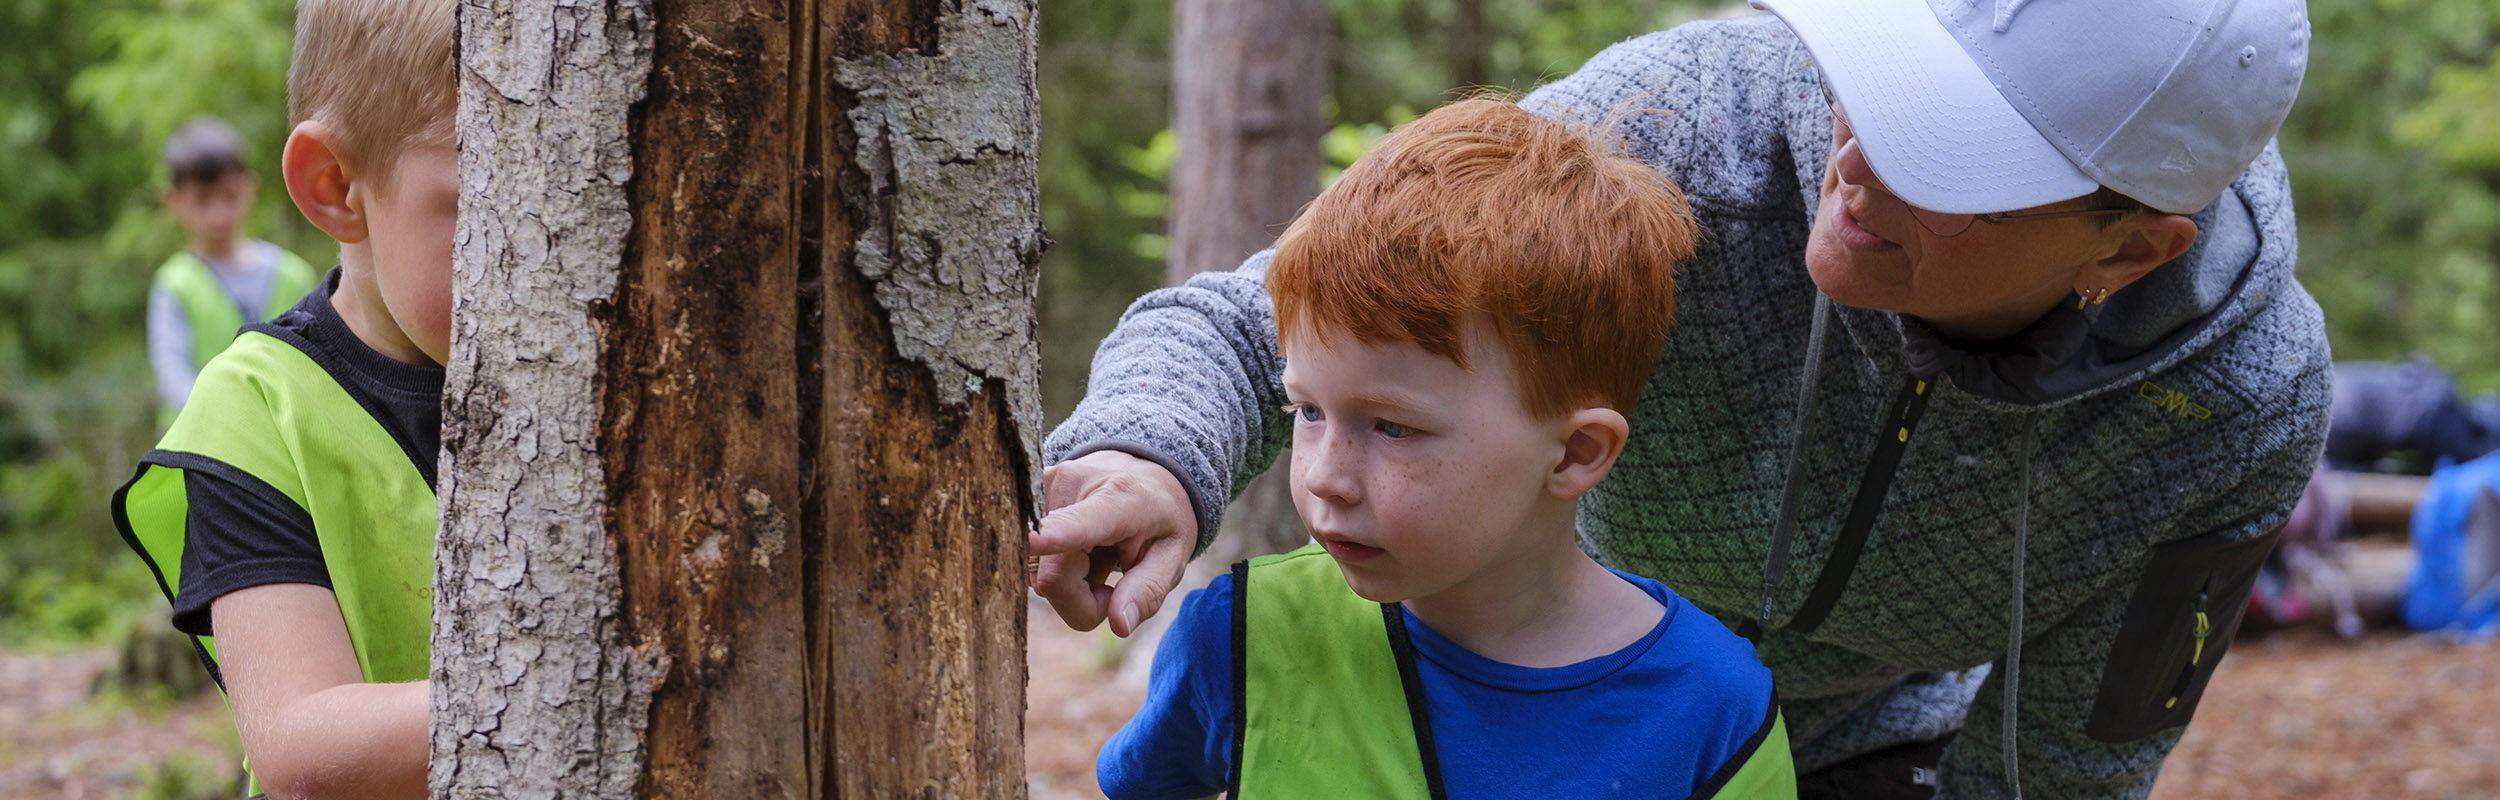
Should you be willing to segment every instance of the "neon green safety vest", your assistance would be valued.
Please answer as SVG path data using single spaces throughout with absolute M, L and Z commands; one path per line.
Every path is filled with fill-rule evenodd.
M 320 277 L 306 261 L 280 248 L 277 272 L 263 301 L 261 319 L 244 319 L 242 305 L 231 297 L 206 262 L 186 251 L 177 253 L 156 270 L 154 285 L 169 292 L 180 303 L 191 328 L 193 368 L 204 369 L 209 360 L 227 347 L 244 324 L 272 319 L 289 308 L 294 301 L 313 290 Z
M 1446 796 L 1421 694 L 1421 680 L 1399 606 L 1362 600 L 1347 587 L 1338 568 L 1319 545 L 1311 545 L 1288 554 L 1260 557 L 1234 567 L 1233 639 L 1237 652 L 1235 662 L 1237 782 L 1229 796 L 1237 799 L 1357 797 L 1379 800 L 1440 800 Z M 1784 725 L 1773 702 L 1750 742 L 1690 796 L 1696 798 L 1796 798 L 1795 778 Z
M 430 629 L 432 557 L 437 515 L 435 493 L 412 459 L 435 454 L 410 454 L 354 396 L 313 360 L 291 332 L 255 324 L 202 371 L 189 402 L 159 445 L 143 458 L 135 476 L 115 494 L 114 517 L 124 539 L 149 564 L 169 602 L 179 589 L 187 514 L 186 480 L 197 473 L 217 477 L 294 511 L 314 530 L 364 681 L 403 682 L 427 678 Z M 199 639 L 201 654 L 222 686 L 213 640 Z

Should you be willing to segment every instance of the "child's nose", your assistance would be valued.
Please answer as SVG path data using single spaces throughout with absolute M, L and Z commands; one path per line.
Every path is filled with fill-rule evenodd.
M 1361 483 L 1359 474 L 1357 446 L 1338 436 L 1327 436 L 1307 449 L 1297 448 L 1293 458 L 1304 466 L 1301 470 L 1303 490 L 1323 499 L 1342 504 L 1354 504 L 1361 500 Z

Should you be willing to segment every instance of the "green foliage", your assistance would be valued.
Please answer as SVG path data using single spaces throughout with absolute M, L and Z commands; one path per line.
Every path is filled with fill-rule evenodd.
M 1386 122 L 1356 123 L 1342 122 L 1333 127 L 1324 137 L 1321 143 L 1323 165 L 1319 183 L 1323 190 L 1334 183 L 1344 170 L 1387 135 L 1390 128 L 1410 122 L 1419 115 L 1403 105 L 1391 107 Z
M 1332 0 L 1339 27 L 1338 68 L 1333 91 L 1341 122 L 1389 122 L 1388 110 L 1400 106 L 1425 110 L 1478 87 L 1461 86 L 1453 65 L 1462 59 L 1452 50 L 1459 3 L 1471 2 L 1483 7 L 1485 88 L 1521 92 L 1567 75 L 1604 47 L 1629 38 L 1664 29 L 1732 4 L 1691 0 Z
M 0 583 L 8 588 L 0 598 L 0 618 L 7 621 L 0 629 L 0 648 L 46 650 L 81 646 L 116 639 L 140 623 L 142 615 L 163 615 L 164 604 L 156 590 L 152 573 L 135 558 L 114 552 L 111 562 L 82 570 L 52 568 L 24 571 Z
M 2487 64 L 2443 65 L 2432 76 L 2432 96 L 2405 114 L 2398 127 L 2400 138 L 2413 145 L 2430 147 L 2452 166 L 2487 171 L 2500 170 L 2500 50 L 2495 50 Z
M 194 114 L 209 113 L 225 117 L 249 144 L 246 160 L 266 173 L 272 171 L 286 130 L 285 82 L 291 47 L 292 3 L 172 0 L 106 12 L 97 23 L 97 36 L 115 56 L 83 71 L 71 85 L 72 99 L 96 110 L 101 117 L 143 141 L 159 141 Z M 198 80 L 202 76 L 220 76 L 216 81 Z
M 2500 390 L 2500 340 L 2494 312 L 2500 309 L 2500 142 L 2500 123 L 2495 123 L 2495 43 L 2500 41 L 2500 2 L 2440 0 L 2315 0 L 2308 6 L 2316 34 L 2300 99 L 2279 137 L 2293 178 L 2299 225 L 2302 281 L 2323 306 L 2337 359 L 2398 359 L 2416 351 L 2457 372 L 2467 389 Z
M 1179 139 L 1171 128 L 1157 131 L 1146 146 L 1123 148 L 1121 162 L 1148 182 L 1123 184 L 1113 189 L 1118 209 L 1139 220 L 1160 220 L 1167 215 L 1171 197 L 1164 189 L 1179 154 Z M 1361 123 L 1340 122 L 1327 132 L 1319 145 L 1324 159 L 1317 184 L 1324 189 L 1368 149 L 1386 136 L 1389 129 L 1413 120 L 1419 115 L 1402 105 L 1390 108 L 1388 122 Z M 1169 242 L 1165 234 L 1140 232 L 1130 240 L 1130 252 L 1141 259 L 1156 263 L 1166 258 Z
M 1044 257 L 1038 327 L 1042 343 L 1044 404 L 1050 418 L 1062 418 L 1082 395 L 1082 378 L 1093 349 L 1131 299 L 1161 283 L 1159 210 L 1151 217 L 1131 212 L 1141 193 L 1163 194 L 1163 180 L 1132 167 L 1132 152 L 1150 147 L 1154 135 L 1168 126 L 1171 85 L 1169 57 L 1172 3 L 1155 0 L 1042 0 L 1041 11 L 1042 149 L 1040 163 L 1043 220 L 1053 240 Z
M 1164 190 L 1179 154 L 1179 140 L 1173 129 L 1167 128 L 1155 133 L 1146 146 L 1123 148 L 1121 162 L 1136 175 L 1147 178 L 1150 182 L 1125 184 L 1115 189 L 1115 198 L 1120 209 L 1132 217 L 1142 220 L 1159 220 L 1167 215 L 1171 196 Z M 1167 257 L 1169 241 L 1163 232 L 1140 233 L 1131 238 L 1130 252 L 1145 261 L 1160 262 Z
M 0 253 L 40 239 L 69 237 L 93 231 L 95 220 L 111 218 L 117 199 L 109 192 L 95 191 L 95 183 L 110 181 L 133 186 L 145 179 L 145 162 L 113 158 L 125 144 L 91 114 L 66 100 L 68 86 L 82 70 L 101 58 L 103 48 L 94 40 L 94 16 L 119 6 L 111 0 L 84 5 L 33 0 L 8 0 L 0 6 L 0 147 L 8 156 L 0 161 Z
M 186 239 L 178 225 L 158 209 L 165 178 L 160 156 L 162 139 L 192 115 L 215 114 L 235 125 L 250 146 L 245 159 L 260 175 L 274 176 L 286 124 L 283 93 L 294 5 L 286 0 L 0 0 L 0 183 L 0 307 L 10 310 L 0 317 L 0 622 L 10 642 L 55 642 L 109 635 L 129 613 L 162 605 L 144 568 L 127 554 L 112 526 L 106 501 L 154 438 L 153 385 L 144 358 L 144 306 L 152 271 Z M 331 258 L 336 247 L 305 224 L 268 179 L 245 229 L 315 260 Z
M 89 697 L 81 712 L 95 718 L 107 718 L 127 714 L 152 721 L 160 721 L 169 718 L 180 699 L 172 687 L 161 684 L 136 684 L 117 686 L 99 686 Z

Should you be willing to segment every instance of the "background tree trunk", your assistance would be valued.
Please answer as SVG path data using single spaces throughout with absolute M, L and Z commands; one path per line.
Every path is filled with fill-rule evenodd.
M 1487 85 L 1491 78 L 1490 51 L 1491 38 L 1486 28 L 1485 0 L 1453 0 L 1453 19 L 1450 31 L 1452 77 L 1456 88 L 1465 89 Z
M 1319 145 L 1328 125 L 1323 108 L 1331 67 L 1332 22 L 1326 0 L 1177 0 L 1175 8 L 1174 127 L 1181 152 L 1172 172 L 1167 283 L 1177 284 L 1202 271 L 1236 268 L 1247 256 L 1269 246 L 1298 209 L 1315 195 L 1321 160 Z
M 1176 0 L 1174 126 L 1181 152 L 1172 172 L 1167 282 L 1175 285 L 1202 271 L 1234 269 L 1246 257 L 1267 247 L 1317 191 L 1321 141 L 1328 127 L 1323 105 L 1332 66 L 1333 23 L 1326 0 Z M 1309 538 L 1293 507 L 1281 455 L 1275 468 L 1250 482 L 1228 509 L 1218 538 L 1195 560 L 1176 596 L 1203 585 L 1241 559 L 1295 548 Z M 1160 615 L 1137 634 L 1123 666 L 1123 680 L 1141 686 L 1154 649 L 1171 614 Z
M 472 0 L 461 18 L 461 179 L 454 341 L 446 391 L 444 523 L 437 550 L 431 786 L 434 797 L 1022 797 L 1024 531 L 1032 519 L 1039 418 L 1032 306 L 1039 253 L 1033 0 L 609 0 L 573 6 Z

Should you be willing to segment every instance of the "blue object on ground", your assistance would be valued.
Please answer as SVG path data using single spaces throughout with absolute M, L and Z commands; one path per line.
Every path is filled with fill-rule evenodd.
M 2441 463 L 2414 510 L 2411 533 L 2418 561 L 2409 578 L 2403 611 L 2407 626 L 2424 631 L 2447 630 L 2477 639 L 2500 632 L 2500 453 L 2494 453 L 2460 464 Z

